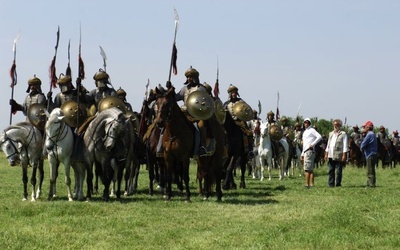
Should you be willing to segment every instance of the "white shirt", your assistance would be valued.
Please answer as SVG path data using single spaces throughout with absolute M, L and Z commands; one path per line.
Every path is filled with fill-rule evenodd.
M 334 149 L 335 149 L 336 142 L 340 134 L 344 133 L 346 132 L 342 131 L 338 131 L 338 133 L 333 133 L 331 138 L 330 138 L 329 142 L 325 151 L 328 153 L 328 158 L 333 158 Z M 345 134 L 343 136 L 343 153 L 345 153 L 349 150 L 348 149 L 347 135 Z
M 311 146 L 314 148 L 317 143 L 322 139 L 322 137 L 313 127 L 312 129 L 311 124 L 303 133 L 302 139 L 303 141 L 303 148 L 302 153 L 301 155 L 303 156 L 306 150 Z

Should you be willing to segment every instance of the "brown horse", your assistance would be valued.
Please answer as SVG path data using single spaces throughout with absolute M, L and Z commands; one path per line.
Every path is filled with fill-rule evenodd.
M 349 137 L 349 154 L 348 161 L 349 163 L 358 167 L 362 167 L 366 165 L 364 154 L 361 152 L 360 147 L 359 148 L 361 142 L 360 141 L 356 141 L 351 137 Z
M 393 143 L 389 140 L 391 139 L 383 139 L 382 142 L 378 139 L 377 138 L 378 144 L 378 161 L 381 160 L 382 164 L 382 168 L 388 167 L 392 167 L 392 160 L 394 157 L 395 151 Z
M 164 150 L 163 153 L 165 167 L 166 191 L 166 200 L 170 200 L 172 196 L 172 188 L 171 186 L 174 173 L 178 172 L 182 178 L 185 184 L 186 194 L 186 201 L 190 203 L 189 171 L 190 159 L 191 158 L 194 146 L 194 125 L 188 121 L 178 105 L 175 98 L 175 87 L 170 86 L 165 94 L 159 92 L 159 94 L 156 100 L 156 104 L 158 108 L 156 116 L 156 121 L 158 126 L 163 128 L 162 141 Z
M 232 189 L 236 189 L 236 185 L 234 179 L 234 171 L 238 163 L 241 170 L 240 184 L 240 188 L 245 188 L 245 178 L 246 164 L 248 161 L 248 153 L 246 150 L 244 142 L 245 138 L 244 134 L 239 126 L 237 126 L 235 122 L 229 113 L 227 113 L 226 118 L 224 125 L 228 136 L 228 159 L 225 164 L 224 168 L 226 172 L 225 177 L 223 184 L 223 189 L 227 190 Z
M 217 201 L 221 201 L 222 197 L 222 192 L 221 185 L 223 164 L 226 159 L 224 157 L 224 152 L 226 147 L 227 141 L 227 135 L 225 130 L 223 126 L 216 120 L 215 116 L 213 116 L 206 121 L 208 138 L 211 138 L 210 141 L 214 139 L 215 141 L 215 146 L 213 154 L 209 156 L 203 157 L 199 157 L 197 161 L 198 167 L 197 175 L 199 182 L 199 191 L 206 201 L 212 194 L 212 188 L 215 184 L 215 189 L 217 196 Z M 204 179 L 204 189 L 202 183 L 202 182 Z

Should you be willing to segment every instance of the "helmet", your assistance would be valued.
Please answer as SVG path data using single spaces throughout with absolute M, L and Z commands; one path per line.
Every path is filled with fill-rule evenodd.
M 253 114 L 258 114 L 258 113 L 254 108 L 253 110 Z
M 118 96 L 126 97 L 127 93 L 120 87 L 116 92 Z
M 280 119 L 280 120 L 283 125 L 286 125 L 288 122 L 288 120 L 285 116 Z
M 193 92 L 189 94 L 187 98 L 185 103 L 187 108 L 188 113 L 197 120 L 206 120 L 210 118 L 214 113 L 214 101 L 210 95 L 206 92 L 204 91 L 193 91 Z
M 195 77 L 199 77 L 199 73 L 196 69 L 192 68 L 192 66 L 190 66 L 190 68 L 185 72 L 185 76 L 188 77 L 190 76 Z
M 233 115 L 240 119 L 241 120 L 245 121 L 249 121 L 253 119 L 252 110 L 252 109 L 247 103 L 242 100 L 237 102 L 233 105 Z
M 215 115 L 217 120 L 220 124 L 224 124 L 225 122 L 226 116 L 226 112 L 223 106 L 223 105 L 222 101 L 218 98 L 216 98 L 215 102 L 214 100 Z
M 294 126 L 296 128 L 300 128 L 301 127 L 300 123 L 296 122 Z
M 79 110 L 78 108 L 78 104 L 76 101 L 72 100 L 68 100 L 62 104 L 60 108 L 64 114 L 65 118 L 65 122 L 71 127 L 78 127 L 83 124 L 87 117 L 87 113 L 85 108 L 83 104 L 79 103 Z
M 57 83 L 60 85 L 66 84 L 72 82 L 72 78 L 70 76 L 62 74 L 60 74 L 59 78 Z
M 41 80 L 34 75 L 34 77 L 28 80 L 28 84 L 29 86 L 36 85 L 41 85 Z
M 282 139 L 283 135 L 283 131 L 282 130 L 278 125 L 274 124 L 273 126 L 272 124 L 269 130 L 269 135 L 271 139 L 271 140 L 276 141 L 280 141 L 278 140 Z
M 203 85 L 207 92 L 211 95 L 212 89 L 212 88 L 208 83 L 204 82 Z
M 228 88 L 227 91 L 229 93 L 234 92 L 238 92 L 238 88 L 235 86 L 231 84 Z
M 109 77 L 109 76 L 104 70 L 100 69 L 99 70 L 93 77 L 94 80 L 97 81 L 108 81 Z
M 42 131 L 44 131 L 46 120 L 47 119 L 46 112 L 47 112 L 45 107 L 43 104 L 35 103 L 30 105 L 27 112 L 27 116 L 29 120 L 30 123 L 37 128 Z
M 107 109 L 112 107 L 116 107 L 122 111 L 124 113 L 126 113 L 126 109 L 124 104 L 122 100 L 117 97 L 113 96 L 111 96 L 101 99 L 98 105 L 98 111 L 100 112 Z
M 385 127 L 381 125 L 380 128 L 380 130 L 385 130 Z
M 275 116 L 275 115 L 273 111 L 269 111 L 267 114 L 267 118 L 269 116 Z

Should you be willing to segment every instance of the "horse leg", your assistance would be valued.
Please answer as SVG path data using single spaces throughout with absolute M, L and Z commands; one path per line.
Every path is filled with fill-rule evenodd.
M 182 170 L 183 180 L 185 184 L 186 192 L 186 202 L 191 202 L 190 197 L 191 195 L 189 183 L 190 179 L 189 174 L 190 158 L 188 156 L 188 158 L 183 161 L 185 162 L 182 162 Z
M 65 171 L 65 184 L 67 185 L 68 199 L 69 201 L 73 201 L 73 195 L 71 190 L 71 186 L 70 169 L 70 160 L 67 160 L 63 162 Z
M 245 179 L 246 166 L 247 160 L 248 162 L 247 156 L 243 155 L 242 156 L 240 161 L 241 173 L 241 177 L 240 188 L 246 188 Z
M 273 162 L 275 162 L 275 159 L 272 159 L 272 156 L 268 157 L 267 158 L 267 165 L 269 177 L 269 181 L 273 180 L 272 179 L 272 174 Z
M 286 168 L 285 164 L 286 165 L 284 161 L 284 156 L 279 156 L 278 161 L 279 176 L 279 180 L 282 180 L 284 178 L 285 172 L 285 166 Z
M 48 198 L 49 201 L 53 199 L 54 196 L 55 198 L 55 192 L 54 190 L 57 176 L 56 175 L 57 164 L 56 160 L 52 154 L 49 154 L 50 155 L 48 157 L 50 169 L 49 167 L 50 173 L 49 172 L 50 178 L 50 184 Z
M 39 181 L 38 188 L 36 194 L 37 198 L 40 198 L 41 196 L 43 180 L 44 180 L 44 161 L 45 160 L 41 159 L 39 161 L 38 169 L 39 177 Z
M 227 160 L 226 164 L 228 164 L 227 168 L 226 169 L 226 174 L 222 188 L 226 190 L 233 188 L 233 173 L 234 163 L 236 159 L 234 159 L 236 158 L 232 156 L 231 155 L 229 163 Z
M 37 184 L 36 174 L 38 166 L 38 163 L 34 163 L 32 167 L 32 173 L 31 177 L 30 182 L 32 186 L 31 202 L 32 201 L 36 201 L 36 182 Z
M 27 166 L 28 168 L 27 164 L 21 164 L 22 166 L 22 174 L 23 190 L 23 197 L 22 201 L 26 201 L 28 196 L 27 186 L 28 180 L 28 173 Z

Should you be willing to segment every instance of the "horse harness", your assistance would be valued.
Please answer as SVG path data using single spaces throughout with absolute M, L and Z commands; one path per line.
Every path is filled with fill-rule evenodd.
M 14 150 L 14 152 L 6 157 L 6 159 L 7 159 L 15 155 L 20 155 L 23 149 L 25 152 L 28 158 L 28 162 L 30 162 L 29 158 L 28 149 L 27 149 L 29 145 L 33 140 L 35 137 L 35 131 L 33 127 L 29 130 L 29 132 L 27 137 L 28 139 L 31 134 L 33 136 L 31 137 L 26 145 L 22 143 L 21 151 L 19 151 L 15 144 L 20 142 L 13 140 L 7 136 L 4 140 L 0 144 L 1 146 L 4 142 L 8 141 L 12 143 L 9 144 L 11 144 Z M 28 128 L 22 127 L 26 129 Z M 4 133 L 7 135 L 6 132 Z

